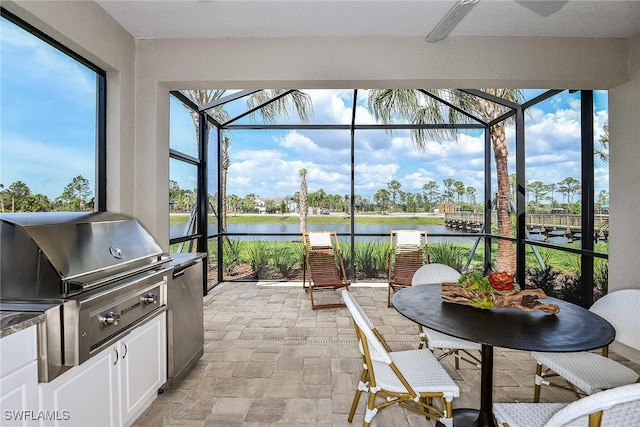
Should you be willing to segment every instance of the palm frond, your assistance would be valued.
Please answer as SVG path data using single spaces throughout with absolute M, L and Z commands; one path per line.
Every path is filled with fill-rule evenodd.
M 275 123 L 281 118 L 289 119 L 289 109 L 292 105 L 302 123 L 307 123 L 313 112 L 313 108 L 310 96 L 299 90 L 294 90 L 287 95 L 279 98 L 277 97 L 290 90 L 278 89 L 264 90 L 255 93 L 248 97 L 247 102 L 249 109 L 254 108 L 262 104 L 266 104 L 259 110 L 264 123 Z M 252 121 L 256 119 L 253 113 L 250 117 Z

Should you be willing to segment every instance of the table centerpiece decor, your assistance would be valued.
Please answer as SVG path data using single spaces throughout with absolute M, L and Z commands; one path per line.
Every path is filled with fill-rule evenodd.
M 556 314 L 560 311 L 557 304 L 542 303 L 537 299 L 544 299 L 548 296 L 540 289 L 533 289 L 521 290 L 514 277 L 506 272 L 495 272 L 486 277 L 479 271 L 463 274 L 457 283 L 453 282 L 442 282 L 442 298 L 446 301 L 481 308 L 517 308 L 524 311 L 540 310 L 548 314 Z

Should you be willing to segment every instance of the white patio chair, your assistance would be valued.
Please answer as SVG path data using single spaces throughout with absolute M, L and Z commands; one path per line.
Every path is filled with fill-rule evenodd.
M 352 422 L 359 399 L 363 391 L 368 393 L 367 407 L 363 425 L 367 427 L 378 411 L 395 404 L 440 422 L 449 427 L 453 426 L 452 411 L 452 399 L 459 396 L 459 388 L 430 351 L 418 350 L 391 351 L 380 332 L 375 329 L 372 323 L 348 290 L 342 290 L 342 297 L 353 319 L 360 350 L 363 357 L 363 370 L 347 421 Z M 434 398 L 439 401 L 442 409 L 433 405 Z M 385 400 L 376 405 L 376 397 L 380 397 Z
M 561 353 L 532 352 L 532 356 L 537 361 L 535 380 L 534 402 L 539 402 L 541 385 L 547 385 L 572 391 L 578 399 L 583 395 L 588 395 L 608 389 L 637 382 L 640 377 L 636 372 L 620 363 L 608 358 L 608 348 L 604 347 L 602 355 L 589 352 Z M 607 320 L 616 330 L 616 341 L 640 351 L 640 289 L 627 289 L 613 292 L 603 297 L 594 303 L 590 310 Z M 567 385 L 549 382 L 547 378 L 555 376 L 563 377 Z
M 607 427 L 638 426 L 640 422 L 640 384 L 631 384 L 599 392 L 569 404 L 563 403 L 494 403 L 493 412 L 499 426 L 512 427 L 558 427 L 562 426 Z
M 421 342 L 419 348 L 423 348 L 425 345 L 432 351 L 437 349 L 441 351 L 438 361 L 450 355 L 455 356 L 455 368 L 459 370 L 459 359 L 476 366 L 481 367 L 481 361 L 473 352 L 481 350 L 481 344 L 458 338 L 418 325 L 420 338 Z M 423 266 L 417 270 L 412 279 L 412 286 L 423 285 L 439 285 L 444 282 L 457 282 L 460 276 L 459 272 L 451 267 L 443 264 L 434 263 Z

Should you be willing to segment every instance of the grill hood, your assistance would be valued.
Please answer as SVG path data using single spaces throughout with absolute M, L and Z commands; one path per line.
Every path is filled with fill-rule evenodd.
M 162 249 L 136 219 L 121 214 L 103 213 L 36 213 L 0 214 L 0 297 L 5 298 L 63 298 L 93 288 L 122 276 L 131 275 L 149 268 L 160 262 L 164 262 Z

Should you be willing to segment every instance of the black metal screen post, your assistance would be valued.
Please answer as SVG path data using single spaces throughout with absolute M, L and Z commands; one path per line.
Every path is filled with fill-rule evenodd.
M 199 136 L 198 147 L 199 163 L 198 168 L 197 207 L 197 233 L 199 236 L 197 239 L 197 248 L 198 252 L 208 252 L 208 241 L 207 237 L 208 233 L 208 214 L 207 216 L 208 204 L 207 171 L 208 133 L 208 124 L 205 113 L 198 113 Z M 207 280 L 205 274 L 203 284 L 203 291 L 206 295 L 207 287 Z
M 594 248 L 595 229 L 594 220 L 595 216 L 594 195 L 594 134 L 593 130 L 594 120 L 593 90 L 581 90 L 581 175 L 582 183 L 581 212 L 581 246 L 583 250 L 592 252 Z M 594 257 L 582 254 L 581 259 L 582 293 L 585 307 L 590 307 L 594 300 Z
M 357 89 L 355 89 L 353 93 L 352 116 L 350 134 L 351 132 L 351 145 L 350 149 L 351 153 L 351 163 L 350 167 L 351 172 L 350 201 L 351 210 L 350 221 L 351 226 L 350 239 L 351 253 L 349 270 L 349 277 L 352 281 L 355 277 L 355 234 L 354 236 L 355 228 L 355 150 L 355 125 L 357 101 Z
M 492 197 L 491 174 L 491 155 L 492 151 L 491 134 L 491 130 L 489 126 L 487 126 L 484 131 L 485 154 L 484 163 L 484 191 L 485 195 L 484 212 L 485 235 L 484 240 L 484 273 L 488 274 L 491 268 L 492 252 L 491 238 L 492 222 Z
M 97 154 L 97 175 L 96 202 L 97 206 L 93 206 L 99 212 L 103 212 L 107 210 L 107 140 L 106 126 L 107 116 L 106 110 L 107 104 L 107 82 L 105 73 L 97 73 L 96 78 L 97 99 L 96 100 L 97 123 L 96 130 Z
M 217 138 L 217 202 L 218 206 L 217 225 L 217 235 L 218 233 L 217 242 L 217 282 L 220 283 L 223 279 L 223 247 L 225 239 L 220 237 L 221 233 L 225 232 L 221 219 L 221 209 L 225 209 L 223 205 L 225 202 L 222 198 L 222 192 L 221 190 L 223 170 L 222 142 L 223 132 L 221 127 L 217 127 L 216 140 Z
M 516 282 L 524 286 L 526 277 L 526 246 L 525 242 L 526 234 L 526 200 L 525 187 L 526 183 L 525 170 L 525 136 L 524 113 L 523 107 L 518 107 L 516 111 L 516 192 L 516 209 L 517 213 L 516 228 L 516 261 L 517 265 L 516 278 Z

